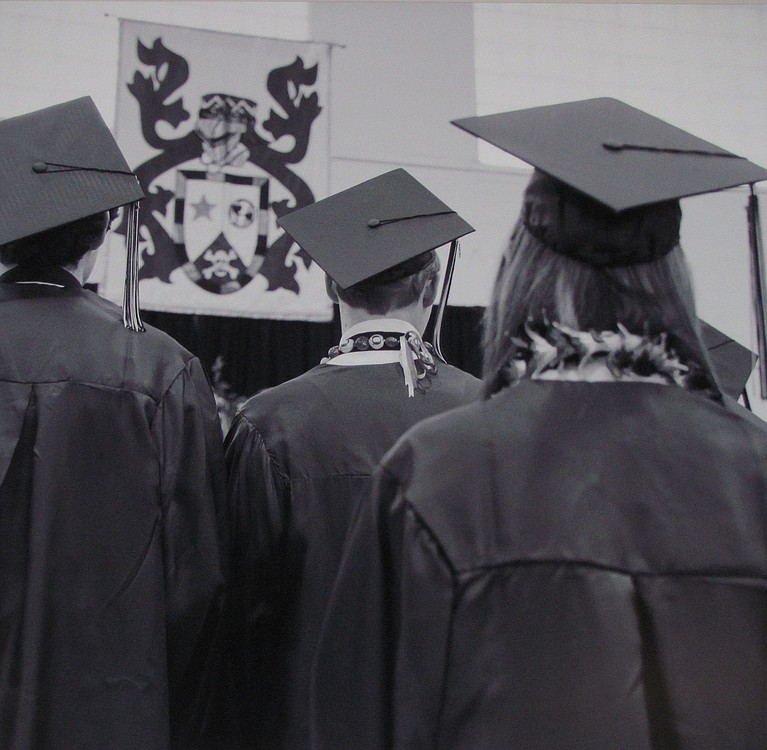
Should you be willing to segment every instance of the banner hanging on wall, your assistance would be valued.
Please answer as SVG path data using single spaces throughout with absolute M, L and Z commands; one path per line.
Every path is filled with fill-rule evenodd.
M 115 136 L 147 195 L 140 208 L 140 297 L 142 309 L 239 317 L 328 321 L 333 311 L 325 292 L 323 271 L 276 225 L 276 217 L 328 195 L 328 91 L 330 46 L 322 43 L 288 41 L 121 20 Z M 122 301 L 125 267 L 124 228 L 120 224 L 112 238 L 101 275 L 100 292 L 117 303 Z

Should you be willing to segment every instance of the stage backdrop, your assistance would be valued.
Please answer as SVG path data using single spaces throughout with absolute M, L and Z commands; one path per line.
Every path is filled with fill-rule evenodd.
M 285 41 L 123 20 L 121 26 L 115 134 L 146 195 L 140 211 L 140 296 L 142 309 L 177 313 L 328 322 L 333 312 L 324 289 L 324 272 L 276 225 L 276 217 L 328 195 L 328 101 L 330 48 L 328 44 Z M 114 302 L 122 302 L 125 267 L 124 226 L 119 226 L 113 236 L 100 273 L 99 291 Z

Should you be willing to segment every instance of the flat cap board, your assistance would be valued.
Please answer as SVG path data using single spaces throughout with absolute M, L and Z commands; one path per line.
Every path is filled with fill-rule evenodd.
M 767 170 L 647 113 L 613 98 L 597 98 L 482 116 L 462 118 L 452 121 L 454 125 L 500 148 L 617 212 L 630 208 L 714 191 L 767 179 Z
M 423 253 L 441 246 L 474 231 L 472 226 L 403 169 L 396 169 L 280 217 L 277 222 L 341 288 L 347 288 Z
M 27 114 L 0 121 L 0 180 L 2 191 L 0 206 L 0 245 L 85 217 L 133 202 L 145 197 L 138 181 L 125 160 L 115 140 L 91 98 L 84 97 Z

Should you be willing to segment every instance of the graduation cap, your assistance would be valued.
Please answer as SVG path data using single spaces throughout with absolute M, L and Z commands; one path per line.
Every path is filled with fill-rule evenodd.
M 707 349 L 722 395 L 723 402 L 728 409 L 736 413 L 762 430 L 767 432 L 767 423 L 752 412 L 746 389 L 746 383 L 752 372 L 757 359 L 757 355 L 705 321 L 699 319 L 701 337 Z M 743 404 L 738 401 L 742 396 Z
M 762 397 L 767 399 L 767 330 L 764 301 L 765 295 L 764 265 L 757 199 L 752 184 L 767 179 L 766 169 L 614 98 L 597 98 L 454 120 L 453 124 L 525 161 L 537 169 L 526 192 L 521 219 L 528 230 L 554 250 L 596 265 L 621 265 L 652 260 L 671 250 L 678 240 L 680 214 L 678 199 L 747 184 L 751 187 L 747 210 L 758 340 Z
M 747 402 L 746 384 L 753 370 L 757 360 L 756 354 L 704 320 L 699 319 L 701 337 L 712 362 L 719 386 L 724 393 L 736 400 L 742 396 L 746 397 Z
M 613 98 L 597 98 L 503 113 L 453 120 L 453 124 L 517 157 L 616 212 L 637 207 L 714 191 L 767 179 L 767 170 L 649 114 Z
M 435 347 L 439 355 L 439 329 L 452 275 L 458 239 L 474 230 L 467 222 L 403 169 L 395 169 L 278 218 L 277 222 L 343 290 L 360 283 L 383 283 L 416 272 L 418 268 L 417 259 L 429 251 L 451 242 L 451 248 L 435 329 Z
M 91 98 L 87 96 L 30 113 L 0 121 L 0 180 L 4 183 L 3 200 L 0 204 L 0 245 L 12 242 L 94 214 L 129 204 L 127 227 L 128 263 L 123 311 L 125 326 L 134 330 L 144 330 L 140 318 L 138 302 L 138 201 L 145 196 L 136 176 L 130 169 L 115 140 Z

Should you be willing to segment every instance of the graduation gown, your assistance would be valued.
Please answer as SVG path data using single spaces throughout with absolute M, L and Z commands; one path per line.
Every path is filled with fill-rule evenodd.
M 715 402 L 673 386 L 645 383 L 523 381 L 486 400 L 429 420 L 409 431 L 386 457 L 376 479 L 376 499 L 360 512 L 338 575 L 317 654 L 312 700 L 313 747 L 340 750 L 388 748 L 474 750 L 562 748 L 642 750 L 671 749 L 743 750 L 767 747 L 767 443 L 763 431 Z
M 253 396 L 236 415 L 225 444 L 229 479 L 229 510 L 232 557 L 231 628 L 243 715 L 244 740 L 248 747 L 308 749 L 309 671 L 316 641 L 352 514 L 368 500 L 374 468 L 386 451 L 407 428 L 424 418 L 478 397 L 479 380 L 449 365 L 440 363 L 427 391 L 408 397 L 400 365 L 393 363 L 344 366 L 323 363 L 299 377 Z
M 163 750 L 196 745 L 184 734 L 201 689 L 200 679 L 223 586 L 214 504 L 225 491 L 221 432 L 211 391 L 199 361 L 167 336 L 151 327 L 139 334 L 125 330 L 119 308 L 82 287 L 68 272 L 56 268 L 30 276 L 16 269 L 0 279 L 0 639 L 0 746 L 5 750 Z

